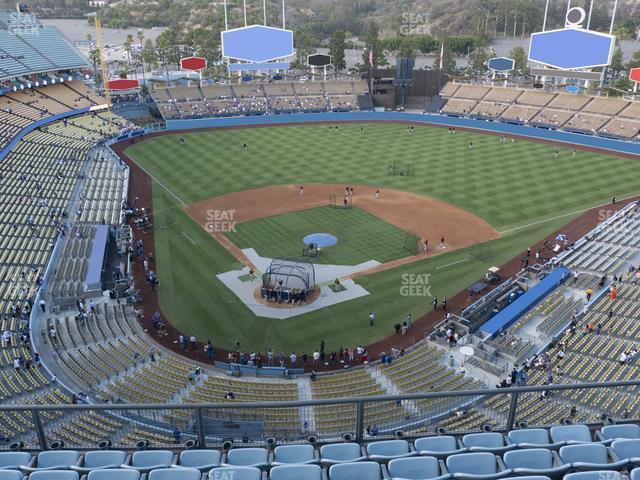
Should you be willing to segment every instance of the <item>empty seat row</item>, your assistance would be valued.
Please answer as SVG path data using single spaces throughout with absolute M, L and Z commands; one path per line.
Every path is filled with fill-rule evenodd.
M 516 471 L 502 468 L 504 464 L 497 462 L 489 453 L 478 453 L 452 456 L 446 464 L 432 457 L 397 459 L 383 465 L 371 461 L 333 465 L 325 472 L 319 465 L 289 465 L 272 467 L 267 477 L 272 480 L 369 480 L 393 479 L 398 480 L 443 480 L 447 479 L 476 480 L 516 479 L 525 480 L 621 480 L 621 476 L 618 472 L 609 470 L 594 470 L 564 474 L 552 472 L 547 475 L 528 475 L 525 470 Z M 224 479 L 241 480 L 261 480 L 266 478 L 265 474 L 255 467 L 220 467 L 211 469 L 205 477 L 199 469 L 185 467 L 151 469 L 146 478 L 150 480 L 220 480 Z M 142 474 L 137 470 L 105 469 L 90 471 L 85 480 L 139 480 Z M 47 470 L 30 473 L 29 480 L 80 480 L 79 472 L 70 470 Z M 0 480 L 22 480 L 23 476 L 22 472 L 17 470 L 0 470 Z M 640 480 L 640 468 L 635 468 L 630 473 L 630 480 Z
M 342 443 L 323 445 L 318 452 L 313 445 L 279 445 L 271 452 L 265 448 L 233 448 L 223 456 L 218 450 L 186 450 L 177 457 L 169 450 L 138 451 L 130 457 L 121 451 L 102 450 L 89 452 L 83 456 L 78 452 L 71 450 L 58 450 L 41 452 L 36 458 L 25 452 L 0 452 L 0 469 L 18 469 L 28 473 L 41 470 L 70 469 L 86 472 L 94 469 L 115 468 L 131 468 L 146 472 L 152 469 L 173 466 L 196 468 L 204 471 L 221 465 L 232 466 L 248 466 L 260 468 L 290 464 L 310 464 L 319 463 L 329 465 L 370 460 L 385 463 L 395 459 L 422 456 L 444 459 L 458 455 L 470 453 L 486 453 L 513 458 L 525 458 L 534 451 L 549 452 L 558 450 L 560 458 L 567 464 L 572 463 L 587 451 L 590 459 L 602 458 L 602 452 L 619 462 L 636 463 L 631 459 L 640 458 L 640 426 L 633 424 L 604 426 L 593 438 L 586 425 L 565 425 L 551 428 L 550 432 L 544 429 L 524 429 L 511 431 L 506 436 L 496 432 L 469 434 L 458 440 L 452 436 L 435 436 L 416 439 L 412 446 L 407 440 L 391 440 L 371 442 L 364 447 L 356 443 Z

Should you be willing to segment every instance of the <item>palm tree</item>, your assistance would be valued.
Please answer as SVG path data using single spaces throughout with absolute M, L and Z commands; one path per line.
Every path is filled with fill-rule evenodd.
M 98 68 L 98 64 L 100 61 L 100 53 L 99 49 L 95 48 L 96 49 L 92 49 L 89 53 L 89 57 L 93 64 L 94 74 L 94 79 L 97 86 L 99 83 Z
M 130 34 L 128 34 L 124 43 L 124 48 L 127 54 L 128 58 L 128 66 L 129 66 L 128 70 L 131 71 L 132 69 L 132 52 L 133 36 Z
M 146 85 L 145 76 L 145 72 L 144 57 L 143 53 L 144 43 L 144 33 L 142 30 L 138 30 L 137 34 L 137 38 L 140 44 L 139 55 L 142 71 L 143 81 L 143 85 Z

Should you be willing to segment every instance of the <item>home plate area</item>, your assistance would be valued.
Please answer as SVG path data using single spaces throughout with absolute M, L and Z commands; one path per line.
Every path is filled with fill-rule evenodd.
M 290 318 L 354 299 L 369 295 L 368 291 L 347 277 L 379 266 L 380 262 L 372 260 L 352 266 L 342 265 L 311 264 L 287 259 L 277 259 L 262 257 L 252 247 L 241 251 L 255 267 L 253 274 L 249 267 L 220 274 L 216 277 L 239 298 L 256 316 L 277 319 L 285 319 Z M 272 296 L 268 299 L 259 293 L 263 289 L 265 281 L 263 275 L 267 272 L 271 272 L 266 281 L 275 280 L 274 290 L 278 290 L 278 282 L 282 281 L 282 290 L 289 291 L 292 286 L 296 287 L 305 285 L 309 292 L 304 301 L 299 302 L 288 296 Z M 300 283 L 295 285 L 283 285 L 286 281 Z M 314 282 L 307 285 L 303 282 Z M 340 279 L 336 284 L 336 279 Z

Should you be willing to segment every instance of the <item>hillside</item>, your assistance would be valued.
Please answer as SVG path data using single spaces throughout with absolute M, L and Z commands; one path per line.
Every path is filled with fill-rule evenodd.
M 504 34 L 517 35 L 527 34 L 541 28 L 545 1 L 515 0 L 287 0 L 287 25 L 292 29 L 313 31 L 319 39 L 325 38 L 338 29 L 360 35 L 369 21 L 374 20 L 379 24 L 382 32 L 388 35 L 415 33 L 420 34 L 482 34 L 493 36 Z M 224 26 L 222 0 L 108 0 L 109 5 L 100 12 L 108 25 L 118 28 L 129 26 L 139 27 L 172 26 L 183 39 L 193 29 L 218 30 Z M 33 0 L 29 2 L 36 14 L 44 18 L 80 18 L 92 11 L 87 0 Z M 636 0 L 620 0 L 616 24 L 625 27 L 627 37 L 640 28 L 640 7 Z M 611 2 L 596 2 L 591 22 L 594 28 L 609 29 Z M 565 0 L 551 0 L 548 27 L 561 26 L 566 8 Z M 243 24 L 242 0 L 228 0 L 231 27 Z M 249 22 L 262 22 L 262 2 L 258 0 L 247 0 Z M 274 25 L 281 22 L 281 0 L 267 0 L 268 17 Z M 0 0 L 0 8 L 14 8 L 15 0 Z

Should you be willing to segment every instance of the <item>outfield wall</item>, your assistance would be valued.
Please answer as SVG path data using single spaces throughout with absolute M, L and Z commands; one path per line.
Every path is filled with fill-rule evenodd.
M 479 130 L 520 136 L 535 139 L 562 142 L 586 147 L 595 148 L 635 155 L 640 155 L 640 143 L 598 137 L 589 135 L 497 122 L 432 114 L 422 114 L 395 112 L 351 112 L 337 113 L 331 113 L 293 114 L 287 114 L 218 118 L 181 120 L 166 120 L 167 130 L 174 131 L 189 129 L 285 124 L 290 123 L 301 123 L 351 121 L 355 122 L 378 121 L 412 122 L 449 127 L 455 127 Z

